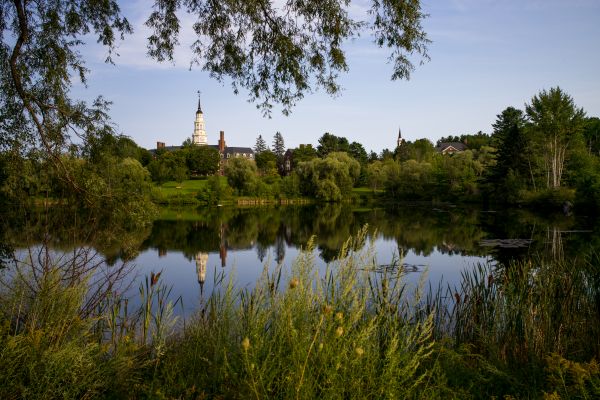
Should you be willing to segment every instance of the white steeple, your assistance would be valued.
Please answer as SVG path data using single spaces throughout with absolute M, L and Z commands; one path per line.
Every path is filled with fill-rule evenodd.
M 195 120 L 194 131 L 192 139 L 192 143 L 195 145 L 207 145 L 207 138 L 206 134 L 203 114 L 201 108 L 200 95 L 201 91 L 198 91 L 198 108 L 196 114 Z

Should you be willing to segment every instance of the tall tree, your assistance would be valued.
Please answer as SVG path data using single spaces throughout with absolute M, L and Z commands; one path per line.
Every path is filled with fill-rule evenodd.
M 583 131 L 584 136 L 589 153 L 596 156 L 600 156 L 600 118 L 596 117 L 591 117 L 585 119 Z
M 276 156 L 277 169 L 281 175 L 284 175 L 284 155 L 286 151 L 284 140 L 282 135 L 279 131 L 274 135 L 273 142 L 273 151 Z
M 361 144 L 357 142 L 352 142 L 351 144 L 350 142 L 348 153 L 362 165 L 366 164 L 368 161 L 368 155 L 362 144 Z
M 273 140 L 273 151 L 278 158 L 283 156 L 284 155 L 286 150 L 285 147 L 284 140 L 282 135 L 279 131 L 275 133 Z
M 526 112 L 530 122 L 531 131 L 538 146 L 543 156 L 547 188 L 557 188 L 561 186 L 565 163 L 570 149 L 576 141 L 581 140 L 581 133 L 585 114 L 582 108 L 577 108 L 572 98 L 558 87 L 544 90 L 532 98 L 531 103 L 526 105 Z
M 525 186 L 530 177 L 534 186 L 533 173 L 531 169 L 532 162 L 529 151 L 530 147 L 524 131 L 525 123 L 525 116 L 522 110 L 508 107 L 499 114 L 493 126 L 492 144 L 497 149 L 496 164 L 489 169 L 486 179 L 492 189 L 495 200 L 512 202 L 518 200 L 518 191 Z
M 220 157 L 219 152 L 217 149 L 207 146 L 193 146 L 184 150 L 186 158 L 186 163 L 189 171 L 196 174 L 205 176 L 214 174 L 219 168 L 219 163 Z
M 34 1 L 17 0 L 10 2 L 2 2 L 0 6 L 0 118 L 0 147 L 14 145 L 32 145 L 42 147 L 63 173 L 63 178 L 67 178 L 75 189 L 82 189 L 62 161 L 61 155 L 71 144 L 72 134 L 86 141 L 92 137 L 114 132 L 107 115 L 108 103 L 99 97 L 90 105 L 82 101 L 73 101 L 70 96 L 72 79 L 76 77 L 85 84 L 88 71 L 78 48 L 82 45 L 84 36 L 93 33 L 108 50 L 107 61 L 111 61 L 112 52 L 115 48 L 117 39 L 131 32 L 129 22 L 121 16 L 118 4 L 115 0 L 98 1 L 86 0 L 58 1 L 44 0 Z
M 256 144 L 255 145 L 254 150 L 256 154 L 259 154 L 267 150 L 269 150 L 265 141 L 262 137 L 263 136 L 259 134 L 259 135 L 256 140 Z
M 325 132 L 318 141 L 320 143 L 317 147 L 318 156 L 322 158 L 326 157 L 329 153 L 336 152 L 349 152 L 349 144 L 347 138 L 343 137 L 339 137 L 329 133 L 330 132 Z

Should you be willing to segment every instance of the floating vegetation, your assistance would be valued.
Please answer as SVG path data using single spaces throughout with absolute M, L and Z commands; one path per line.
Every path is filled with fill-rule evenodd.
M 510 248 L 522 248 L 529 247 L 534 240 L 528 239 L 484 239 L 479 242 L 479 246 L 484 247 L 489 247 Z
M 424 264 L 397 263 L 392 263 L 390 264 L 380 264 L 375 266 L 374 272 L 378 273 L 382 273 L 396 271 L 401 273 L 422 272 L 428 266 Z

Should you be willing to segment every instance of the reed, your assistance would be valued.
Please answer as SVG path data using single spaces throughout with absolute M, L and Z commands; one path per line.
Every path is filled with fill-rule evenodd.
M 597 258 L 591 256 L 581 262 L 539 258 L 506 266 L 478 265 L 463 273 L 461 285 L 425 289 L 425 279 L 414 288 L 405 283 L 401 259 L 382 269 L 378 264 L 365 228 L 345 243 L 337 259 L 321 270 L 316 267 L 314 241 L 310 241 L 291 266 L 265 267 L 253 290 L 236 287 L 233 274 L 215 273 L 214 288 L 193 318 L 178 326 L 171 290 L 160 281 L 160 273 L 153 273 L 139 285 L 140 307 L 133 310 L 116 281 L 100 282 L 94 258 L 78 256 L 71 260 L 58 259 L 47 249 L 12 269 L 2 271 L 0 294 L 0 398 L 289 398 L 293 399 L 386 398 L 597 398 L 600 394 L 600 374 L 597 362 L 600 346 L 600 275 Z M 107 278 L 124 275 L 103 274 Z

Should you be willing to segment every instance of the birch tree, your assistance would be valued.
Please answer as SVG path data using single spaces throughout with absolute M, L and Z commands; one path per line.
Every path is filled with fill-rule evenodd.
M 533 139 L 540 149 L 543 162 L 543 169 L 545 174 L 546 188 L 555 189 L 561 186 L 566 160 L 568 159 L 570 150 L 580 138 L 585 114 L 582 108 L 578 108 L 571 97 L 556 86 L 548 91 L 544 90 L 532 98 L 531 103 L 526 105 L 526 113 L 530 123 L 530 127 Z

